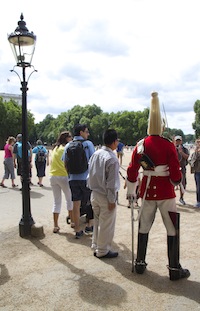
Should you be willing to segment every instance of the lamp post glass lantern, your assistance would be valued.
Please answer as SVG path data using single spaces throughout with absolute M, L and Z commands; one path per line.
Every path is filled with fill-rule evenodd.
M 22 217 L 19 224 L 19 233 L 21 237 L 25 237 L 31 235 L 31 227 L 34 223 L 31 213 L 30 196 L 30 164 L 29 160 L 28 139 L 27 112 L 27 95 L 28 87 L 27 89 L 28 81 L 26 78 L 26 73 L 25 69 L 28 67 L 34 67 L 31 64 L 35 48 L 36 38 L 33 32 L 29 32 L 26 26 L 26 22 L 24 20 L 23 14 L 20 15 L 20 20 L 17 27 L 14 32 L 8 35 L 8 40 L 11 46 L 16 62 L 15 68 L 16 66 L 22 68 L 22 80 L 19 75 L 15 70 L 11 70 L 11 72 L 15 72 L 19 78 L 21 83 L 22 99 Z M 37 70 L 34 69 L 27 79 L 29 79 L 30 75 Z
M 16 28 L 14 32 L 9 35 L 8 36 L 8 40 L 10 43 L 17 65 L 17 66 L 24 67 L 30 67 L 31 65 L 32 60 L 35 48 L 36 41 L 36 37 L 33 32 L 29 32 L 26 26 L 26 22 L 24 20 L 23 14 L 21 14 L 20 19 L 18 23 L 18 27 Z

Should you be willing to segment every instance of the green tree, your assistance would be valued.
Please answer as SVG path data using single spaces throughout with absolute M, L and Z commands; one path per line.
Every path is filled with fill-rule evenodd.
M 36 125 L 36 133 L 37 137 L 36 140 L 39 139 L 43 141 L 43 142 L 53 143 L 56 140 L 54 139 L 53 138 L 53 142 L 51 141 L 52 137 L 53 136 L 49 134 L 53 131 L 54 133 L 55 127 L 55 119 L 51 114 L 47 114 L 49 115 L 46 115 L 45 119 L 37 124 Z
M 130 145 L 135 145 L 137 141 L 144 137 L 147 133 L 148 115 L 148 109 L 145 109 L 142 113 L 141 111 L 135 112 L 134 111 L 128 112 L 128 111 L 113 113 L 111 115 L 112 127 L 116 129 L 120 138 L 123 143 Z
M 1 117 L 0 128 L 0 148 L 2 149 L 4 145 L 8 134 L 7 135 L 6 128 L 6 108 L 1 97 L 0 98 L 0 113 Z
M 94 104 L 92 105 L 87 105 L 84 107 L 83 108 L 83 115 L 89 119 L 91 120 L 94 117 L 98 115 L 101 115 L 103 111 L 102 110 L 101 108 Z
M 195 119 L 194 123 L 192 124 L 193 126 L 194 131 L 195 129 L 195 134 L 196 138 L 200 137 L 200 100 L 197 100 L 194 105 Z
M 91 130 L 93 137 L 93 141 L 90 136 L 89 140 L 90 139 L 91 139 L 95 145 L 103 144 L 103 134 L 106 129 L 109 128 L 110 124 L 109 118 L 109 113 L 103 113 L 103 112 L 99 115 L 95 115 L 92 119 L 90 123 L 90 132 Z
M 190 134 L 186 134 L 188 135 L 185 135 L 185 141 L 189 143 L 193 143 L 195 140 L 195 139 L 194 135 Z
M 66 130 L 73 132 L 74 126 L 78 123 L 86 123 L 90 131 L 90 135 L 89 139 L 95 144 L 103 144 L 102 135 L 107 128 L 115 128 L 122 142 L 131 145 L 135 145 L 139 140 L 147 135 L 147 131 L 149 112 L 148 108 L 143 111 L 120 111 L 116 113 L 113 112 L 109 113 L 104 113 L 101 108 L 94 104 L 83 106 L 77 105 L 67 111 L 60 114 L 55 118 L 51 115 L 47 115 L 43 121 L 33 126 L 31 132 L 35 138 L 35 140 L 39 138 L 49 143 L 55 142 L 60 132 Z M 174 135 L 181 135 L 184 142 L 188 141 L 188 137 L 184 135 L 183 131 L 179 129 L 175 129 L 165 128 L 164 136 L 172 139 Z
M 0 132 L 0 148 L 2 149 L 5 143 L 5 142 L 9 136 L 14 136 L 15 138 L 18 133 L 22 133 L 22 107 L 18 105 L 18 103 L 13 100 L 7 101 L 3 101 L 2 97 L 1 99 L 0 97 L 0 111 L 1 115 Z M 34 127 L 34 118 L 33 114 L 29 111 L 27 113 L 28 135 Z

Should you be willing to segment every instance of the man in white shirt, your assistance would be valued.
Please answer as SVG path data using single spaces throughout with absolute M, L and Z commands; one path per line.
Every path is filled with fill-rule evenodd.
M 114 235 L 116 215 L 116 203 L 117 193 L 120 187 L 119 172 L 119 163 L 117 157 L 113 152 L 117 147 L 118 144 L 117 133 L 114 129 L 108 129 L 104 134 L 104 142 L 105 146 L 95 152 L 90 159 L 89 164 L 89 170 L 88 185 L 92 192 L 91 199 L 94 215 L 94 228 L 92 242 L 92 248 L 94 251 L 94 256 L 101 258 L 113 258 L 118 256 L 118 252 L 111 251 L 111 245 Z

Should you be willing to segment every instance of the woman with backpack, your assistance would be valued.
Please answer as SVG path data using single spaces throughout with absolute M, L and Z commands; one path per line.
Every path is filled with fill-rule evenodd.
M 49 165 L 49 154 L 48 150 L 44 147 L 41 140 L 37 140 L 37 146 L 33 148 L 32 152 L 36 154 L 35 157 L 35 164 L 37 173 L 38 181 L 38 185 L 41 187 L 43 187 L 42 181 L 44 176 L 45 176 L 46 164 Z

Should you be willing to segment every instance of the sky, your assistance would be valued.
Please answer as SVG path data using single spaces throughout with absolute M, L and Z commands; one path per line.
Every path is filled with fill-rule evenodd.
M 142 111 L 150 106 L 151 92 L 158 91 L 161 111 L 167 118 L 167 123 L 170 128 L 180 129 L 186 134 L 195 134 L 192 126 L 195 116 L 193 108 L 195 101 L 200 99 L 200 57 L 199 0 L 91 0 L 23 1 L 7 0 L 1 8 L 0 31 L 0 93 L 8 93 L 21 94 L 19 77 L 10 71 L 16 63 L 6 36 L 14 31 L 20 18 L 22 12 L 27 28 L 37 36 L 37 41 L 32 64 L 37 71 L 32 74 L 28 82 L 28 93 L 27 104 L 28 108 L 34 115 L 36 123 L 42 121 L 48 113 L 55 117 L 61 113 L 73 108 L 74 105 L 98 105 L 104 112 L 133 111 Z M 26 72 L 27 78 L 31 72 L 27 69 Z M 21 68 L 15 69 L 21 74 Z

